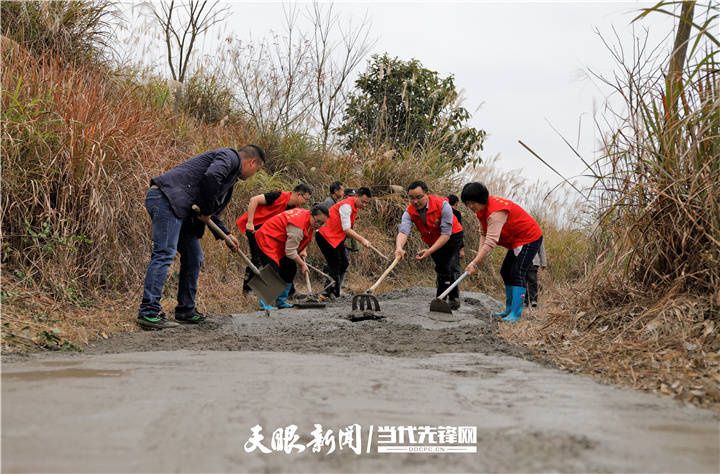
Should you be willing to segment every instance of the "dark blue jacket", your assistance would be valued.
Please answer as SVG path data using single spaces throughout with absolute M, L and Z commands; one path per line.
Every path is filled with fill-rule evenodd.
M 240 177 L 242 168 L 241 157 L 237 151 L 231 148 L 221 148 L 197 155 L 163 174 L 151 180 L 151 184 L 156 184 L 169 200 L 172 209 L 178 218 L 190 220 L 198 238 L 204 233 L 205 225 L 195 218 L 195 213 L 192 209 L 192 204 L 197 204 L 200 208 L 203 215 L 210 215 L 215 223 L 226 233 L 230 233 L 221 220 L 217 217 L 225 208 L 231 199 L 234 185 Z M 214 236 L 219 239 L 219 235 Z

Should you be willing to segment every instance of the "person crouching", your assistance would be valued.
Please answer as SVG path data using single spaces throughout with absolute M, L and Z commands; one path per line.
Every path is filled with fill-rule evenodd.
M 271 265 L 287 284 L 286 289 L 277 298 L 274 304 L 278 308 L 288 308 L 293 306 L 286 301 L 299 265 L 302 272 L 306 274 L 309 270 L 303 259 L 307 257 L 306 247 L 312 239 L 314 232 L 326 223 L 329 213 L 323 206 L 315 204 L 310 210 L 298 208 L 287 210 L 267 220 L 262 227 L 255 232 L 255 239 L 261 253 L 260 257 L 263 265 Z M 272 309 L 273 307 L 260 299 L 262 309 Z

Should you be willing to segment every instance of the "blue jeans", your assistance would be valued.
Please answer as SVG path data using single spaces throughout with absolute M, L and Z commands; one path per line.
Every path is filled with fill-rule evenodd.
M 158 188 L 150 188 L 146 194 L 145 206 L 152 220 L 153 246 L 150 262 L 145 276 L 143 296 L 138 315 L 149 315 L 154 316 L 162 310 L 160 301 L 167 276 L 167 271 L 178 251 L 180 255 L 180 269 L 178 286 L 177 303 L 175 310 L 175 316 L 192 314 L 195 310 L 195 298 L 199 273 L 203 258 L 203 252 L 199 241 L 194 233 L 189 219 L 180 219 L 173 212 L 166 196 Z
M 523 245 L 520 252 L 516 257 L 512 249 L 508 250 L 500 270 L 505 286 L 509 286 L 526 287 L 526 275 L 529 268 L 532 264 L 532 262 L 542 243 L 543 236 L 533 242 Z

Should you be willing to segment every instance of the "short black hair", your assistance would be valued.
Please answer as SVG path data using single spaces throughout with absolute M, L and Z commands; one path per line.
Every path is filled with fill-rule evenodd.
M 312 191 L 310 187 L 307 185 L 303 183 L 296 185 L 293 191 L 295 192 L 299 192 L 303 194 L 308 194 L 312 195 Z
M 266 156 L 264 150 L 260 147 L 256 145 L 250 144 L 242 147 L 239 151 L 248 158 L 252 159 L 253 158 L 259 158 L 264 165 L 266 162 Z
M 321 213 L 328 217 L 329 217 L 329 211 L 326 207 L 319 203 L 315 203 L 312 207 L 310 211 L 312 216 L 316 216 L 320 214 Z
M 336 181 L 332 183 L 329 188 L 330 194 L 332 194 L 336 191 L 343 187 L 343 183 L 340 182 L 340 181 Z
M 423 192 L 427 193 L 428 191 L 428 187 L 425 182 L 417 180 L 410 183 L 410 184 L 407 189 L 409 191 L 418 187 L 422 188 Z
M 358 196 L 366 196 L 370 198 L 372 198 L 372 194 L 371 190 L 367 187 L 360 187 L 356 192 L 357 197 Z
M 465 185 L 462 190 L 461 195 L 461 199 L 464 204 L 467 204 L 467 202 L 474 202 L 485 205 L 488 203 L 489 192 L 487 188 L 483 183 L 479 182 L 470 182 Z
M 453 206 L 459 202 L 459 199 L 456 195 L 452 194 L 451 194 L 447 196 L 450 205 Z

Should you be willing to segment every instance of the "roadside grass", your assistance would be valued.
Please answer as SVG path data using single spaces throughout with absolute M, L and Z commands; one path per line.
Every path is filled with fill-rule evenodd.
M 600 134 L 603 138 L 601 157 L 586 166 L 595 183 L 586 191 L 592 203 L 593 232 L 586 235 L 595 248 L 594 257 L 581 278 L 569 280 L 567 285 L 557 285 L 546 294 L 542 309 L 518 325 L 501 327 L 500 332 L 510 341 L 529 348 L 568 369 L 706 406 L 720 407 L 720 205 L 720 73 L 719 40 L 712 35 L 720 14 L 717 5 L 707 5 L 707 14 L 696 17 L 701 24 L 694 24 L 687 61 L 683 58 L 677 73 L 668 73 L 667 64 L 674 61 L 646 47 L 640 37 L 630 53 L 616 47 L 611 50 L 618 64 L 612 79 L 601 78 L 621 100 L 621 105 L 603 111 L 604 121 Z M 659 10 L 677 17 L 670 7 L 675 3 L 662 1 L 639 16 Z

